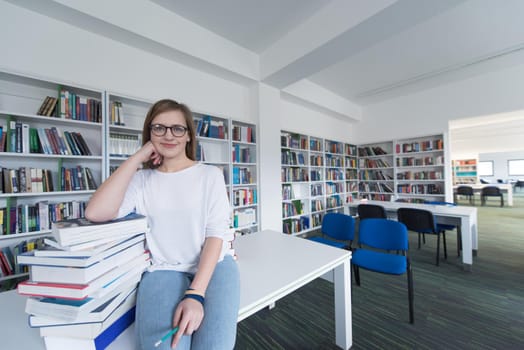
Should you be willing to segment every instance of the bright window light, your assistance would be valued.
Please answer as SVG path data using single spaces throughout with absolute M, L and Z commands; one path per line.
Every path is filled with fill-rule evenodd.
M 524 175 L 524 159 L 520 159 L 518 160 L 508 160 L 508 175 L 513 176 L 519 176 Z

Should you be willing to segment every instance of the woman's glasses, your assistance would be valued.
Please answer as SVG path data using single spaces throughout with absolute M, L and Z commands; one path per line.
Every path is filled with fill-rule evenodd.
M 185 135 L 188 129 L 187 127 L 178 124 L 170 126 L 166 126 L 161 124 L 153 124 L 149 126 L 149 127 L 152 133 L 156 136 L 160 137 L 165 135 L 167 131 L 167 129 L 170 129 L 173 136 L 177 137 L 181 137 Z

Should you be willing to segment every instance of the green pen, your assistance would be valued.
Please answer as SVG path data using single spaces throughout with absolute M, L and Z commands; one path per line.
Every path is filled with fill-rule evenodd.
M 174 334 L 178 331 L 179 328 L 177 327 L 175 327 L 166 334 L 159 340 L 153 345 L 156 347 L 157 347 L 163 342 L 168 339 Z

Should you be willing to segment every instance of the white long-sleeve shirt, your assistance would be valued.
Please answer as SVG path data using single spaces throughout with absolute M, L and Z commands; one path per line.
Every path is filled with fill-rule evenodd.
M 150 169 L 140 170 L 135 174 L 128 187 L 118 215 L 119 217 L 124 216 L 133 211 L 148 217 L 150 232 L 146 234 L 146 241 L 152 256 L 153 265 L 150 270 L 167 269 L 195 273 L 204 242 L 207 237 L 218 237 L 223 239 L 226 234 L 230 232 L 229 226 L 230 218 L 230 204 L 228 199 L 223 175 L 217 167 L 198 163 L 188 168 L 174 173 L 166 173 Z M 222 260 L 227 250 L 227 242 L 224 242 L 219 261 Z

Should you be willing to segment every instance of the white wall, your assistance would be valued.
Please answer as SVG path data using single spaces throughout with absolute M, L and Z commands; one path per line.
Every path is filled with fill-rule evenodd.
M 509 152 L 505 152 L 483 153 L 479 154 L 479 161 L 493 161 L 494 171 L 494 176 L 481 176 L 481 177 L 494 183 L 497 179 L 501 179 L 505 181 L 509 179 L 524 179 L 524 175 L 518 176 L 508 176 L 508 160 L 524 159 L 524 149 L 520 151 Z M 522 147 L 524 148 L 524 144 Z
M 0 2 L 0 46 L 2 50 L 0 57 L 0 69 L 66 83 L 108 90 L 122 94 L 139 97 L 150 100 L 168 97 L 187 103 L 193 110 L 251 122 L 257 122 L 249 108 L 249 92 L 246 87 L 182 65 L 64 23 L 5 2 Z
M 363 121 L 355 125 L 358 143 L 364 143 L 440 133 L 448 129 L 448 121 L 456 119 L 487 115 L 524 109 L 524 99 L 521 94 L 524 89 L 524 63 L 486 74 L 479 75 L 456 82 L 450 83 L 409 95 L 374 104 L 364 108 Z
M 345 121 L 317 111 L 308 108 L 300 104 L 281 99 L 281 105 L 280 112 L 281 114 L 280 129 L 328 139 L 336 141 L 339 141 L 356 144 L 356 138 L 354 134 L 355 124 L 348 121 Z

